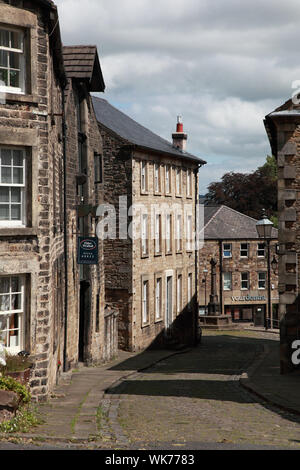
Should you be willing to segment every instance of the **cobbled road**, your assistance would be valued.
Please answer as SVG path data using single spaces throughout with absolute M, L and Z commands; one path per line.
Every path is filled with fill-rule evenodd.
M 202 344 L 198 348 L 171 357 L 159 363 L 155 366 L 141 373 L 137 373 L 114 388 L 110 396 L 115 399 L 118 411 L 116 415 L 116 425 L 121 431 L 122 443 L 126 439 L 129 447 L 150 449 L 172 447 L 179 449 L 204 447 L 204 442 L 215 449 L 219 446 L 243 448 L 269 447 L 276 448 L 300 449 L 300 418 L 271 407 L 257 399 L 240 386 L 238 378 L 255 360 L 263 350 L 264 346 L 272 341 L 278 341 L 278 336 L 266 333 L 259 333 L 245 330 L 237 332 L 207 332 L 203 334 Z

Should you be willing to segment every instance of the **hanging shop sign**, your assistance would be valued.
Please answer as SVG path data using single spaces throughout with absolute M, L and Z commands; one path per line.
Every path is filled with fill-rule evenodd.
M 77 260 L 78 264 L 87 265 L 93 265 L 98 264 L 98 250 L 99 252 L 98 245 L 98 238 L 96 237 L 78 237 L 78 258 Z

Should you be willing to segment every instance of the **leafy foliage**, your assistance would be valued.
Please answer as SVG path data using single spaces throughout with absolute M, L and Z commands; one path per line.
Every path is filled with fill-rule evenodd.
M 13 378 L 8 376 L 0 376 L 0 389 L 10 391 L 12 391 L 16 393 L 20 396 L 21 400 L 24 404 L 29 403 L 31 399 L 31 397 L 30 393 L 26 387 Z
M 268 156 L 264 165 L 260 167 L 252 173 L 247 174 L 231 172 L 224 174 L 220 182 L 215 182 L 210 184 L 206 198 L 206 203 L 213 203 L 219 205 L 225 205 L 240 212 L 256 219 L 261 219 L 263 209 L 265 209 L 267 216 L 272 219 L 276 224 L 277 212 L 277 164 L 275 158 Z

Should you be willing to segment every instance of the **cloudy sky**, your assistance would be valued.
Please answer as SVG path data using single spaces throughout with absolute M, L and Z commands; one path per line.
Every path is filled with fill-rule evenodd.
M 263 124 L 264 116 L 292 96 L 292 82 L 300 79 L 300 56 L 299 52 L 300 22 L 300 0 L 162 0 L 155 2 L 147 0 L 55 0 L 59 10 L 62 36 L 65 45 L 78 44 L 97 44 L 106 87 L 104 98 L 137 121 L 168 140 L 175 129 L 177 115 L 182 114 L 185 130 L 188 134 L 188 150 L 209 162 L 201 171 L 201 194 L 205 193 L 208 183 L 219 180 L 226 171 L 250 172 L 263 163 L 270 150 Z

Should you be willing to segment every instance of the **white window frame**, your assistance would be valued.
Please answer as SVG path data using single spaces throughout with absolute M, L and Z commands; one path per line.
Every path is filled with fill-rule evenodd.
M 182 190 L 182 172 L 181 168 L 177 167 L 176 170 L 176 194 L 177 196 L 181 196 Z
M 242 272 L 241 275 L 241 290 L 249 290 L 249 286 L 250 282 L 249 272 Z M 244 283 L 247 282 L 247 287 L 243 287 L 243 283 Z M 247 279 L 243 279 L 243 275 L 244 276 L 247 275 Z
M 165 190 L 167 195 L 170 195 L 172 191 L 172 185 L 171 187 L 172 182 L 171 181 L 171 164 L 170 166 L 169 164 L 165 166 Z
M 257 248 L 257 257 L 261 258 L 265 258 L 266 254 L 266 247 L 264 242 L 260 242 L 262 243 L 258 243 Z M 260 254 L 263 250 L 264 254 Z M 264 246 L 263 247 L 263 248 L 260 247 Z
M 188 284 L 187 288 L 188 292 L 188 303 L 190 306 L 192 301 L 193 295 L 193 273 L 188 273 Z
M 148 254 L 148 214 L 142 214 L 142 225 L 141 244 L 142 256 L 147 256 Z
M 158 194 L 161 192 L 161 181 L 160 168 L 160 164 L 158 163 L 154 163 L 154 191 L 157 195 Z
M 249 256 L 249 244 L 247 243 L 241 243 L 240 246 L 240 257 L 243 258 L 248 258 Z M 246 251 L 246 254 L 241 254 L 244 253 L 245 253 Z M 244 248 L 245 247 L 247 248 Z
M 19 345 L 9 346 L 4 345 L 5 350 L 11 354 L 16 354 L 24 349 L 25 333 L 25 301 L 24 297 L 25 291 L 25 276 L 17 274 L 16 275 L 0 276 L 0 284 L 2 279 L 9 279 L 9 292 L 1 292 L 0 297 L 0 309 L 2 306 L 2 302 L 1 300 L 3 296 L 9 297 L 9 309 L 4 310 L 0 310 L 0 317 L 6 317 L 6 323 L 7 327 L 0 331 L 0 343 L 2 338 L 1 332 L 6 332 L 6 342 L 10 341 L 11 336 L 9 336 L 9 332 L 16 329 L 10 329 L 9 324 L 9 318 L 15 315 L 18 315 L 18 326 L 16 331 L 19 331 Z M 14 295 L 20 295 L 20 309 L 12 309 L 12 299 Z M 20 285 L 20 290 L 14 292 L 12 289 L 12 278 L 18 278 Z
M 168 254 L 172 252 L 172 214 L 166 214 L 166 253 Z
M 258 289 L 261 290 L 266 290 L 267 286 L 267 272 L 265 272 L 261 271 L 263 272 L 258 272 Z M 260 287 L 260 283 L 263 282 L 264 284 L 264 286 L 262 287 Z M 261 275 L 263 275 L 263 279 L 261 279 Z
M 143 325 L 147 325 L 149 322 L 149 281 L 148 279 L 144 279 L 143 281 L 142 279 L 142 321 Z
M 176 219 L 176 244 L 177 252 L 181 252 L 182 250 L 182 216 L 181 214 L 177 214 Z
M 142 193 L 146 193 L 148 190 L 148 171 L 147 162 L 145 161 L 141 161 L 141 191 Z
M 162 277 L 156 277 L 155 282 L 155 317 L 156 321 L 163 319 L 162 318 Z
M 226 291 L 232 291 L 232 273 L 230 272 L 224 272 L 223 275 L 223 290 Z M 227 280 L 226 278 L 227 276 Z M 228 287 L 229 286 L 231 287 Z
M 177 315 L 181 313 L 183 306 L 183 277 L 181 273 L 177 275 Z
M 223 243 L 223 258 L 232 258 L 232 244 L 230 243 Z M 225 249 L 226 246 L 230 247 L 229 249 Z M 224 254 L 228 252 L 229 253 L 228 255 Z
M 187 197 L 192 197 L 192 170 L 188 169 L 187 172 Z
M 192 251 L 192 245 L 193 227 L 193 216 L 191 215 L 187 215 L 187 246 L 186 250 L 188 251 Z
M 20 74 L 20 87 L 14 87 L 7 85 L 2 85 L 0 81 L 0 92 L 20 94 L 25 94 L 25 49 L 24 32 L 20 29 L 9 27 L 3 26 L 5 27 L 0 27 L 0 30 L 5 31 L 9 33 L 10 37 L 9 41 L 10 45 L 9 47 L 0 45 L 0 50 L 8 53 L 8 67 L 0 66 L 0 70 L 1 69 L 7 70 L 9 76 L 9 71 L 18 71 Z M 16 53 L 20 55 L 20 62 L 19 69 L 15 69 L 11 68 L 9 63 L 10 53 Z M 11 47 L 11 33 L 17 33 L 20 35 L 21 49 Z
M 6 219 L 0 220 L 0 228 L 26 227 L 26 152 L 24 148 L 13 147 L 5 146 L 0 146 L 0 188 L 9 188 L 9 201 L 0 202 L 0 206 L 9 206 L 9 212 L 10 218 Z M 23 183 L 2 183 L 2 172 L 3 168 L 11 168 L 12 179 L 13 177 L 13 169 L 23 169 Z M 14 204 L 20 206 L 20 211 L 21 215 L 20 219 L 16 220 L 11 220 L 11 209 Z M 11 152 L 11 165 L 2 165 L 2 151 L 4 151 L 7 150 Z M 13 165 L 13 151 L 22 152 L 22 166 Z M 20 193 L 21 199 L 20 203 L 14 202 L 13 203 L 11 194 L 12 192 L 12 188 L 20 188 Z
M 161 243 L 162 245 L 162 218 L 161 214 L 156 214 L 155 217 L 155 254 L 160 254 L 162 250 Z

